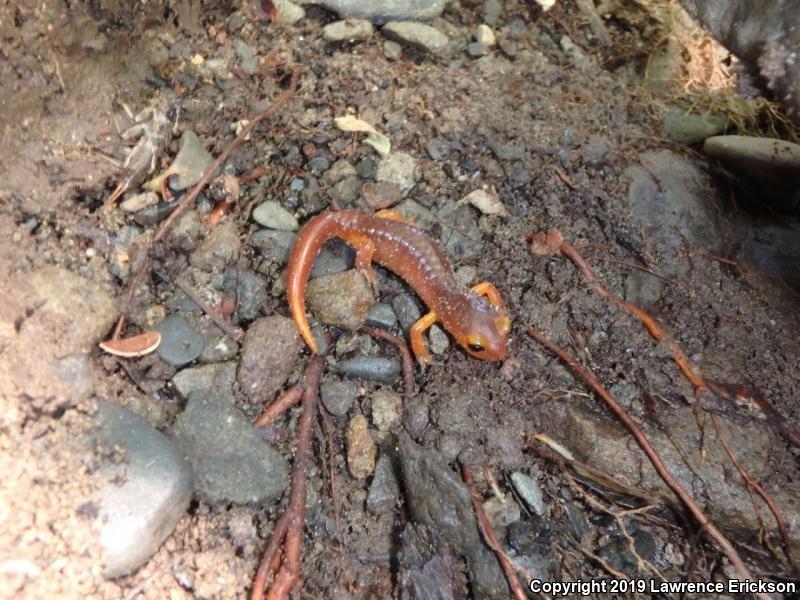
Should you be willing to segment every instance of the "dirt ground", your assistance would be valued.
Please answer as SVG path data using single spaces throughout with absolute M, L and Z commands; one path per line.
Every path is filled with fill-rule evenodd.
M 577 458 L 652 491 L 663 488 L 642 455 L 604 406 L 570 372 L 524 333 L 530 324 L 573 352 L 615 393 L 686 477 L 692 492 L 733 539 L 755 574 L 779 581 L 793 580 L 798 570 L 787 562 L 772 515 L 761 506 L 761 533 L 737 471 L 718 446 L 710 415 L 718 414 L 723 433 L 785 512 L 791 544 L 798 543 L 798 453 L 741 394 L 738 407 L 721 402 L 701 407 L 667 351 L 632 317 L 594 293 L 570 262 L 561 257 L 531 257 L 525 234 L 556 227 L 579 249 L 608 288 L 622 295 L 634 272 L 657 272 L 664 288 L 651 310 L 714 381 L 751 385 L 792 425 L 800 422 L 800 361 L 797 295 L 773 278 L 701 255 L 732 256 L 752 215 L 731 200 L 726 186 L 704 175 L 697 188 L 710 210 L 662 231 L 631 204 L 632 166 L 651 174 L 663 201 L 673 180 L 661 177 L 648 152 L 667 149 L 705 174 L 708 165 L 697 151 L 668 141 L 633 82 L 643 66 L 652 23 L 634 10 L 606 23 L 619 43 L 612 50 L 594 45 L 584 16 L 569 2 L 547 15 L 523 2 L 507 2 L 497 31 L 516 44 L 515 56 L 496 50 L 477 60 L 462 52 L 438 58 L 407 48 L 398 60 L 386 59 L 380 32 L 357 44 L 332 44 L 322 39 L 321 28 L 335 17 L 310 6 L 305 19 L 292 26 L 260 20 L 253 6 L 228 2 L 66 3 L 49 1 L 0 6 L 0 125 L 4 134 L 0 156 L 0 275 L 7 299 L 0 308 L 0 445 L 0 596 L 10 598 L 245 598 L 273 523 L 287 503 L 285 497 L 266 505 L 212 505 L 196 500 L 157 553 L 135 573 L 111 581 L 103 579 L 91 507 L 98 491 L 98 459 L 82 441 L 98 398 L 122 403 L 165 432 L 183 407 L 167 387 L 175 370 L 152 359 L 131 359 L 127 368 L 98 349 L 124 305 L 136 249 L 121 263 L 115 246 L 131 215 L 100 208 L 121 178 L 119 166 L 129 149 L 118 134 L 131 111 L 180 101 L 179 129 L 192 129 L 214 157 L 232 141 L 242 123 L 287 87 L 292 64 L 303 67 L 297 95 L 246 139 L 227 164 L 242 186 L 241 198 L 223 221 L 233 223 L 244 240 L 258 229 L 249 215 L 264 198 L 286 199 L 291 178 L 321 179 L 310 173 L 303 146 L 311 143 L 355 165 L 375 152 L 334 127 L 334 118 L 350 111 L 379 128 L 396 149 L 418 157 L 419 176 L 408 198 L 435 214 L 479 187 L 495 188 L 509 215 L 487 216 L 470 207 L 457 218 L 465 242 L 450 253 L 456 267 L 473 267 L 476 281 L 491 280 L 501 292 L 513 320 L 509 357 L 501 364 L 473 360 L 453 343 L 431 368 L 416 371 L 417 394 L 404 408 L 402 430 L 452 463 L 476 469 L 484 499 L 492 496 L 492 480 L 511 499 L 510 473 L 524 471 L 540 483 L 548 508 L 543 518 L 526 509 L 504 539 L 513 554 L 545 562 L 544 572 L 559 580 L 612 576 L 614 566 L 632 576 L 654 576 L 625 562 L 619 519 L 602 510 L 641 507 L 636 499 L 580 477 L 534 450 L 534 435 L 545 434 L 574 452 Z M 318 505 L 307 522 L 301 598 L 399 598 L 397 542 L 410 517 L 405 507 L 375 517 L 363 507 L 368 483 L 349 476 L 345 461 L 345 419 L 334 419 L 332 453 L 318 435 L 310 484 Z M 682 512 L 660 505 L 622 520 L 649 543 L 646 560 L 667 580 L 729 578 L 732 567 Z M 482 2 L 453 4 L 433 24 L 464 45 L 482 19 Z M 187 257 L 200 241 L 167 241 L 155 251 L 154 269 L 172 278 L 191 271 Z M 167 300 L 163 280 L 147 277 L 133 309 L 131 332 Z M 87 281 L 85 290 L 64 289 L 65 305 L 46 283 L 29 276 L 51 266 L 67 269 Z M 301 222 L 331 205 L 324 183 L 291 209 Z M 289 314 L 278 273 L 273 273 L 260 315 Z M 243 39 L 262 59 L 252 76 L 239 69 L 232 39 Z M 385 301 L 411 289 L 388 272 L 380 271 L 380 297 Z M 431 138 L 446 138 L 453 149 L 444 159 L 432 160 L 425 148 Z M 458 558 L 453 597 L 469 597 L 467 566 Z M 197 58 L 223 57 L 224 78 L 204 69 Z M 362 380 L 362 411 L 368 414 L 370 394 L 386 386 Z M 258 253 L 245 243 L 239 263 L 255 269 Z M 163 152 L 159 172 L 176 155 L 180 133 Z M 726 485 L 739 486 L 729 504 L 714 499 Z M 578 45 L 568 52 L 559 40 L 566 34 Z M 212 202 L 203 199 L 196 210 L 209 212 Z M 289 438 L 279 448 L 291 460 Z M 250 417 L 259 409 L 241 402 Z

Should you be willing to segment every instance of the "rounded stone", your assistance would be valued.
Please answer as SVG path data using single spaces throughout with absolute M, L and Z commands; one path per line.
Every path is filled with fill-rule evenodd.
M 199 357 L 204 348 L 204 337 L 192 327 L 183 315 L 174 314 L 167 317 L 153 329 L 161 334 L 161 342 L 157 349 L 158 356 L 165 362 L 175 367 L 179 367 L 189 363 Z

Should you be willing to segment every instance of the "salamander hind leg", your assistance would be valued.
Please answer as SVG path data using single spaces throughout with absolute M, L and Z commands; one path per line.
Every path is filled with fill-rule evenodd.
M 430 328 L 438 319 L 438 314 L 434 311 L 430 311 L 410 327 L 409 336 L 412 348 L 417 359 L 421 363 L 428 364 L 432 362 L 432 358 L 425 345 L 423 337 L 424 332 Z
M 376 296 L 378 292 L 377 285 L 377 278 L 375 273 L 371 266 L 374 253 L 375 253 L 375 245 L 371 239 L 365 236 L 348 236 L 346 240 L 356 251 L 355 264 L 355 268 L 363 275 L 370 285 Z
M 504 304 L 498 291 L 492 283 L 488 282 L 482 282 L 472 287 L 472 289 L 476 294 L 486 296 L 490 303 L 494 306 L 500 308 L 504 307 Z

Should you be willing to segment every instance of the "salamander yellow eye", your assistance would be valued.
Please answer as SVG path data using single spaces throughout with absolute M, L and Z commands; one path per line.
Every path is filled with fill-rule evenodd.
M 467 344 L 470 349 L 474 351 L 479 352 L 485 350 L 488 344 L 487 340 L 481 336 L 476 334 L 472 334 L 467 336 Z
M 499 332 L 503 335 L 507 335 L 511 329 L 511 322 L 510 318 L 506 316 L 501 316 L 503 317 L 499 317 L 497 323 Z

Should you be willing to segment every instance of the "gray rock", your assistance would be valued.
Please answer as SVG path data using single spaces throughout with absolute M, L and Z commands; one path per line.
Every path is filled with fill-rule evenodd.
M 402 531 L 400 538 L 401 546 L 398 556 L 398 565 L 397 586 L 399 590 L 399 597 L 403 599 L 425 600 L 456 600 L 464 597 L 458 574 L 462 569 L 459 559 L 454 555 L 453 548 L 434 530 L 419 524 L 407 523 Z
M 396 42 L 390 40 L 386 40 L 383 45 L 383 51 L 384 57 L 388 60 L 393 61 L 399 59 L 402 54 L 402 46 Z
M 232 361 L 222 363 L 215 363 L 184 369 L 178 372 L 171 380 L 176 392 L 185 400 L 194 392 L 211 390 L 217 394 L 232 394 L 236 378 L 236 363 Z
M 261 309 L 265 305 L 267 298 L 267 287 L 264 278 L 251 271 L 241 271 L 238 273 L 237 290 L 237 299 L 236 314 L 240 320 L 248 321 L 257 317 Z
M 355 169 L 346 159 L 339 159 L 323 174 L 322 179 L 325 184 L 331 186 L 348 177 L 356 175 Z
M 713 429 L 703 428 L 696 420 L 691 406 L 676 404 L 659 412 L 659 425 L 643 423 L 642 428 L 673 476 L 695 497 L 704 499 L 704 511 L 723 531 L 747 532 L 754 536 L 762 526 L 753 510 L 750 498 L 739 477 L 731 477 L 718 465 L 731 464 Z M 579 460 L 591 460 L 593 466 L 628 481 L 636 481 L 640 487 L 655 492 L 671 493 L 641 451 L 631 452 L 631 438 L 626 429 L 611 417 L 599 417 L 598 413 L 578 403 L 563 403 L 549 416 L 551 431 L 569 432 L 569 439 L 557 435 L 556 441 L 567 445 Z M 791 460 L 789 452 L 773 431 L 762 422 L 754 421 L 732 423 L 720 418 L 719 424 L 728 444 L 735 450 L 737 461 L 755 480 L 763 482 L 767 492 L 781 509 L 788 523 L 800 518 L 800 503 L 795 489 L 770 480 L 775 461 Z M 790 531 L 791 545 L 798 544 L 798 533 Z M 777 535 L 774 523 L 769 523 L 770 535 Z M 698 439 L 704 439 L 702 447 L 697 444 Z
M 251 402 L 262 404 L 267 401 L 271 401 L 273 397 L 285 384 L 303 347 L 303 343 L 297 328 L 292 320 L 279 315 L 273 315 L 255 320 L 248 329 L 243 342 L 238 374 L 238 381 L 241 389 Z
M 450 469 L 446 460 L 437 453 L 418 445 L 405 435 L 400 438 L 399 446 L 404 486 L 410 512 L 414 521 L 438 530 L 445 539 L 452 543 L 456 550 L 467 557 L 473 579 L 473 594 L 477 597 L 508 597 L 509 591 L 499 567 L 492 554 L 481 540 L 469 491 L 459 476 Z
M 363 276 L 356 269 L 311 280 L 308 284 L 306 296 L 307 302 L 310 309 L 319 322 L 351 330 L 357 330 L 363 325 L 374 302 L 372 290 Z
M 665 290 L 665 283 L 659 278 L 638 270 L 633 270 L 627 277 L 625 281 L 625 299 L 630 302 L 639 306 L 646 307 L 652 306 L 660 300 Z
M 536 514 L 540 516 L 544 514 L 544 502 L 542 493 L 536 481 L 524 473 L 518 472 L 511 473 L 511 481 L 514 489 L 525 504 L 530 509 Z
M 775 224 L 760 224 L 756 225 L 748 224 L 741 228 L 741 242 L 736 254 L 736 259 L 768 273 L 780 276 L 796 289 L 800 287 L 800 226 L 790 220 Z
M 449 39 L 446 35 L 433 27 L 419 23 L 407 21 L 394 21 L 386 24 L 381 31 L 386 38 L 404 45 L 434 54 L 441 54 L 445 52 L 448 47 Z
M 335 13 L 341 18 L 357 18 L 368 19 L 374 23 L 379 24 L 392 20 L 402 20 L 415 19 L 428 20 L 440 15 L 446 3 L 446 0 L 302 0 L 302 3 L 318 4 Z
M 361 181 L 357 175 L 352 175 L 343 179 L 337 183 L 328 190 L 328 194 L 331 199 L 337 203 L 340 208 L 345 208 L 354 202 L 358 196 L 359 189 L 361 185 Z
M 295 217 L 277 202 L 271 200 L 262 203 L 254 210 L 252 216 L 255 221 L 261 225 L 268 228 L 285 231 L 296 231 L 298 228 L 298 223 Z
M 760 76 L 775 96 L 784 106 L 791 117 L 800 123 L 800 62 L 797 50 L 800 46 L 800 29 L 797 25 L 797 4 L 793 2 L 763 2 L 759 0 L 683 0 L 682 4 L 690 14 L 700 22 L 706 30 L 741 60 L 751 72 Z
M 345 20 L 334 22 L 323 27 L 323 37 L 326 41 L 335 42 L 347 42 L 362 41 L 367 39 L 372 36 L 374 29 L 372 24 L 369 20 L 359 19 L 345 19 Z
M 254 50 L 242 40 L 237 38 L 233 40 L 232 45 L 239 61 L 242 71 L 248 75 L 254 75 L 258 70 L 260 65 L 260 61 L 258 56 Z
M 398 360 L 377 356 L 361 356 L 342 361 L 336 364 L 333 368 L 334 371 L 347 376 L 359 379 L 364 379 L 377 381 L 382 383 L 391 384 L 397 379 L 401 371 L 401 365 Z
M 383 303 L 376 303 L 370 310 L 367 316 L 366 324 L 385 329 L 391 329 L 397 322 L 397 318 L 393 309 L 390 305 Z
M 249 244 L 258 249 L 258 250 L 265 260 L 279 265 L 283 265 L 288 261 L 289 255 L 296 239 L 296 234 L 288 231 L 272 230 L 262 230 L 253 234 L 249 240 Z
M 189 363 L 199 357 L 204 348 L 204 338 L 192 327 L 184 316 L 178 314 L 174 314 L 167 317 L 153 329 L 161 334 L 161 342 L 157 349 L 158 356 L 165 362 L 175 367 L 179 367 Z
M 111 579 L 133 572 L 152 556 L 170 534 L 188 508 L 193 491 L 191 468 L 168 438 L 154 429 L 143 420 L 125 408 L 102 400 L 94 419 L 98 426 L 94 438 L 106 447 L 120 448 L 124 453 L 123 460 L 104 460 L 100 472 L 104 483 L 100 491 L 100 543 L 103 550 L 104 576 Z
M 320 386 L 320 398 L 323 405 L 328 412 L 334 416 L 339 417 L 344 416 L 351 408 L 358 394 L 358 388 L 352 381 L 323 381 Z
M 670 275 L 681 276 L 690 268 L 682 250 L 685 243 L 702 248 L 711 253 L 720 252 L 723 242 L 716 210 L 708 197 L 708 191 L 712 186 L 707 176 L 692 163 L 681 156 L 667 150 L 646 151 L 640 155 L 641 164 L 628 167 L 623 174 L 630 182 L 627 198 L 634 224 L 644 233 L 654 250 L 670 260 L 660 263 L 660 271 Z
M 405 218 L 418 227 L 430 230 L 438 221 L 436 215 L 428 209 L 410 199 L 406 199 L 402 203 L 398 204 L 396 208 Z
M 459 261 L 477 256 L 483 248 L 482 235 L 475 216 L 469 206 L 455 203 L 447 203 L 440 208 L 436 214 L 442 225 L 440 237 L 443 249 L 455 261 Z
M 484 13 L 483 22 L 492 27 L 496 26 L 503 13 L 503 6 L 499 0 L 484 0 Z
M 501 498 L 495 496 L 483 502 L 484 511 L 492 526 L 498 533 L 499 537 L 505 537 L 502 534 L 509 525 L 520 520 L 521 514 L 520 507 L 512 497 Z
M 184 190 L 196 184 L 201 178 L 204 172 L 213 162 L 213 158 L 195 133 L 191 130 L 185 130 L 181 139 L 181 147 L 175 160 L 167 171 L 172 174 L 169 179 L 169 187 L 176 191 Z
M 701 142 L 724 131 L 729 123 L 728 117 L 720 113 L 705 113 L 701 114 L 689 113 L 677 106 L 669 106 L 662 120 L 662 128 L 669 138 L 678 143 L 689 145 Z
M 412 325 L 421 318 L 422 314 L 418 304 L 414 297 L 409 294 L 402 294 L 392 298 L 392 306 L 403 330 L 407 334 Z
M 366 508 L 371 514 L 378 515 L 384 514 L 390 512 L 394 508 L 398 501 L 400 496 L 399 484 L 395 475 L 391 458 L 386 454 L 382 454 L 378 460 L 374 472 L 373 479 L 369 487 L 366 503 Z
M 483 43 L 475 41 L 468 44 L 467 47 L 467 52 L 471 57 L 478 58 L 484 56 L 488 53 L 488 46 Z
M 177 207 L 177 203 L 160 200 L 156 205 L 149 206 L 135 212 L 133 216 L 135 222 L 140 225 L 145 226 L 151 226 L 157 224 L 163 220 Z
M 239 348 L 239 344 L 234 340 L 229 337 L 212 323 L 208 321 L 202 320 L 197 323 L 198 330 L 204 338 L 204 348 L 198 360 L 202 363 L 215 363 L 228 361 L 233 359 L 237 355 Z
M 177 443 L 192 466 L 196 490 L 202 499 L 212 504 L 233 503 L 257 503 L 279 496 L 286 488 L 289 482 L 287 461 L 282 455 L 264 442 L 248 420 L 234 405 L 232 396 L 219 396 L 205 392 L 196 392 L 190 396 L 187 408 L 177 419 L 173 431 Z
M 402 199 L 402 195 L 400 188 L 397 184 L 384 181 L 368 181 L 361 188 L 361 194 L 363 199 L 370 208 L 374 210 L 378 210 L 391 207 L 399 203 Z
M 418 177 L 417 168 L 417 160 L 412 156 L 404 152 L 394 152 L 387 157 L 381 160 L 378 166 L 375 177 L 377 182 L 384 182 L 393 183 L 399 186 L 402 195 L 405 196 L 414 186 Z
M 305 10 L 301 7 L 297 5 L 303 2 L 294 3 L 288 0 L 271 0 L 277 11 L 280 22 L 290 25 L 294 25 L 305 16 Z
M 323 155 L 319 155 L 309 160 L 307 164 L 309 170 L 312 174 L 317 175 L 324 173 L 325 171 L 329 169 L 330 163 L 329 158 Z
M 439 137 L 435 137 L 428 140 L 425 145 L 426 151 L 431 159 L 435 161 L 439 161 L 448 157 L 451 151 L 451 144 L 447 139 Z
M 310 275 L 310 279 L 339 273 L 353 268 L 355 256 L 355 250 L 341 239 L 333 239 L 326 243 L 317 257 L 312 268 Z
M 375 174 L 377 169 L 377 165 L 376 161 L 368 157 L 364 158 L 357 163 L 355 168 L 357 175 L 363 179 L 369 179 L 373 178 Z
M 205 271 L 214 272 L 220 272 L 239 256 L 241 245 L 237 228 L 233 223 L 225 222 L 212 229 L 210 234 L 192 254 L 189 262 L 194 266 Z

